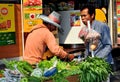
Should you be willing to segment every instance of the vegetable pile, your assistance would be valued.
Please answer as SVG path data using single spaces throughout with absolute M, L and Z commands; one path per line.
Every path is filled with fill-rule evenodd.
M 89 57 L 85 60 L 86 61 L 81 62 L 80 67 L 81 72 L 80 77 L 80 82 L 99 82 L 106 81 L 108 76 L 109 76 L 110 72 L 111 74 L 112 72 L 110 65 L 104 60 L 100 58 L 94 57 L 95 58 Z
M 8 69 L 12 71 L 17 70 L 19 74 L 23 76 L 20 76 L 20 81 L 18 82 L 44 82 L 48 80 L 52 80 L 52 82 L 70 82 L 66 78 L 73 75 L 78 75 L 78 81 L 83 82 L 100 82 L 105 81 L 111 72 L 111 68 L 110 66 L 104 59 L 95 57 L 89 57 L 84 60 L 80 62 L 74 61 L 68 62 L 62 61 L 55 56 L 52 59 L 48 60 L 44 60 L 35 65 L 34 67 L 25 61 L 20 61 L 12 60 L 8 62 L 9 61 L 4 60 L 7 70 Z M 44 76 L 44 72 L 50 68 L 52 66 L 53 66 L 54 61 L 56 61 L 57 59 L 57 66 L 56 64 L 57 71 L 54 75 L 47 77 Z M 4 74 L 6 72 L 3 72 L 3 76 Z M 15 81 L 13 82 L 17 82 L 19 81 Z M 5 71 L 4 69 L 3 71 Z

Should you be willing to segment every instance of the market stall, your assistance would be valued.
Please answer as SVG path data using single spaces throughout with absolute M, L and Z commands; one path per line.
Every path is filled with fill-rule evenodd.
M 63 60 L 60 59 L 55 56 L 49 60 L 45 60 L 35 65 L 31 65 L 28 63 L 24 61 L 20 61 L 12 60 L 10 61 L 3 59 L 3 63 L 4 63 L 6 67 L 0 71 L 1 75 L 0 82 L 19 82 L 97 82 L 106 81 L 109 76 L 109 75 L 111 72 L 111 68 L 109 64 L 103 59 L 95 57 L 89 57 L 85 59 L 79 57 L 75 60 L 71 61 Z

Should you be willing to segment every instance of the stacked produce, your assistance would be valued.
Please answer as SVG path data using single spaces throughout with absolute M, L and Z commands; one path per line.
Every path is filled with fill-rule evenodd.
M 12 60 L 10 61 L 4 60 L 6 67 L 6 69 L 2 70 L 1 71 L 1 72 L 4 76 L 4 80 L 6 80 L 6 75 L 5 77 L 6 70 L 12 71 L 12 76 L 13 74 L 15 79 L 17 75 L 19 77 L 13 81 L 10 82 L 44 82 L 50 80 L 52 80 L 52 82 L 69 82 L 68 78 L 67 80 L 66 78 L 70 76 L 77 75 L 78 77 L 78 81 L 83 82 L 100 82 L 105 81 L 111 72 L 111 68 L 109 64 L 108 63 L 104 61 L 105 60 L 100 58 L 94 57 L 89 57 L 84 60 L 79 62 L 77 61 L 65 62 L 67 61 L 62 61 L 55 56 L 49 60 L 46 60 L 42 61 L 35 65 L 34 66 L 24 61 L 20 61 Z M 47 70 L 49 74 L 50 75 L 45 75 L 46 73 Z M 52 70 L 48 70 L 52 68 L 50 67 L 54 68 Z M 19 78 L 21 79 L 18 79 Z

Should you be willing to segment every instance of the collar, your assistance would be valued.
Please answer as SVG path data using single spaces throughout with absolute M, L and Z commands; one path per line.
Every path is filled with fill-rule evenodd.
M 46 25 L 42 24 L 37 24 L 39 25 L 36 25 L 32 28 L 30 32 L 31 32 L 37 29 L 42 28 L 47 28 L 48 29 Z

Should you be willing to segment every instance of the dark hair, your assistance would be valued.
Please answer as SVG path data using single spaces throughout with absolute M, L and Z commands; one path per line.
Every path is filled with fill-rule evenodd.
M 88 13 L 91 15 L 94 14 L 95 16 L 95 6 L 92 4 L 84 4 L 80 9 L 81 12 L 82 10 L 87 8 L 88 9 Z

